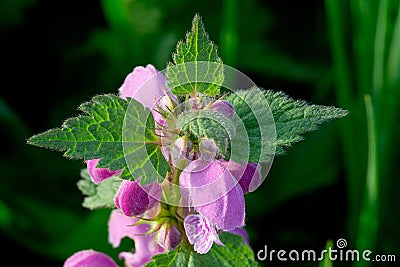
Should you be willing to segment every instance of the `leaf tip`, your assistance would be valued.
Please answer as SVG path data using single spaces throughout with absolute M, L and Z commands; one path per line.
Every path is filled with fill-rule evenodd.
M 26 144 L 30 145 L 39 146 L 39 142 L 40 136 L 43 134 L 36 134 L 38 135 L 34 135 L 30 137 L 26 140 Z

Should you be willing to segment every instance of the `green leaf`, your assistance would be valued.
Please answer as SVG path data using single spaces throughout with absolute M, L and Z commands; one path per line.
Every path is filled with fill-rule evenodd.
M 118 186 L 121 179 L 117 177 L 112 177 L 108 179 L 97 185 L 92 182 L 90 175 L 87 169 L 83 169 L 81 172 L 82 179 L 78 181 L 77 185 L 82 194 L 86 195 L 82 204 L 83 207 L 87 208 L 92 210 L 102 208 L 112 208 L 115 206 L 114 201 L 114 197 L 118 190 Z
M 233 118 L 233 123 L 235 124 L 237 133 L 235 137 L 232 141 L 232 160 L 239 162 L 243 160 L 250 162 L 266 162 L 270 160 L 275 151 L 275 143 L 276 139 L 274 119 L 270 109 L 262 91 L 256 88 L 245 90 L 239 90 L 227 96 L 226 99 L 232 103 L 235 109 L 235 115 Z
M 123 152 L 127 166 L 127 167 L 121 175 L 123 178 L 126 173 L 136 178 L 141 177 L 140 182 L 142 185 L 151 183 L 157 178 L 160 183 L 162 182 L 169 169 L 169 165 L 162 154 L 158 144 L 158 137 L 154 134 L 155 124 L 152 114 L 148 108 L 144 108 L 140 103 L 132 99 L 132 100 L 126 111 L 125 118 L 123 124 L 123 134 L 122 138 Z
M 262 91 L 262 97 L 258 98 L 254 97 L 259 89 L 255 88 L 246 90 L 240 90 L 226 97 L 234 106 L 237 114 L 244 124 L 249 136 L 252 154 L 257 158 L 259 154 L 262 160 L 269 153 L 273 147 L 276 147 L 275 155 L 280 155 L 285 154 L 287 148 L 291 147 L 295 143 L 304 139 L 304 134 L 311 131 L 317 130 L 320 125 L 329 121 L 346 116 L 348 111 L 335 107 L 310 104 L 302 100 L 295 100 L 287 95 L 283 92 L 276 92 L 269 90 Z M 268 115 L 263 115 L 259 112 L 265 100 L 274 119 L 276 135 L 276 140 L 269 138 L 262 138 L 264 130 L 272 129 L 271 121 Z M 257 130 L 257 127 L 265 127 L 265 124 L 270 126 L 264 129 Z M 266 145 L 265 153 L 258 148 Z
M 142 177 L 141 183 L 149 183 L 153 181 L 158 177 L 160 181 L 164 178 L 167 168 L 167 163 L 160 158 L 159 147 L 154 143 L 158 140 L 153 132 L 154 128 L 154 120 L 149 109 L 143 107 L 140 103 L 133 99 L 124 100 L 115 95 L 109 94 L 96 96 L 89 102 L 84 103 L 78 108 L 87 115 L 81 115 L 66 120 L 61 128 L 55 128 L 29 138 L 28 143 L 34 145 L 53 150 L 62 151 L 67 158 L 87 160 L 101 158 L 97 167 L 104 168 L 108 168 L 112 170 L 123 170 L 120 178 L 133 179 Z M 141 155 L 140 161 L 131 161 L 133 151 Z M 127 128 L 123 128 L 126 117 L 129 117 L 130 122 Z M 136 134 L 126 134 L 123 141 L 123 131 L 130 133 L 133 129 Z M 155 168 L 147 168 L 150 163 L 155 163 Z M 129 147 L 128 151 L 123 148 Z
M 192 24 L 192 29 L 186 36 L 186 42 L 182 41 L 178 42 L 175 53 L 173 55 L 173 62 L 168 63 L 166 73 L 167 83 L 173 94 L 178 95 L 182 95 L 200 93 L 212 96 L 219 94 L 221 85 L 224 79 L 224 73 L 222 60 L 218 56 L 217 51 L 217 47 L 214 43 L 210 41 L 201 19 L 199 15 L 195 15 Z
M 285 154 L 285 150 L 290 147 L 295 143 L 304 139 L 304 134 L 308 132 L 317 130 L 319 126 L 334 119 L 342 118 L 348 114 L 348 111 L 331 106 L 315 105 L 302 100 L 295 100 L 287 95 L 283 92 L 274 92 L 268 89 L 265 93 L 265 98 L 268 102 L 274 118 L 276 127 L 276 143 L 277 147 L 276 154 L 278 155 Z
M 188 244 L 185 244 L 173 251 L 164 254 L 160 254 L 153 257 L 151 263 L 150 261 L 145 267 L 172 267 L 185 266 L 189 267 L 228 266 L 240 266 L 244 267 L 249 266 L 259 266 L 258 262 L 255 261 L 252 249 L 244 243 L 242 237 L 228 233 L 221 233 L 220 238 L 225 246 L 221 246 L 214 244 L 210 251 L 205 254 L 199 254 L 192 249 Z
M 224 153 L 227 153 L 226 149 L 235 134 L 235 126 L 232 122 L 219 112 L 214 110 L 191 110 L 184 113 L 180 114 L 177 121 L 177 125 L 179 129 L 189 132 L 197 138 L 206 137 L 214 140 L 216 143 L 220 151 Z

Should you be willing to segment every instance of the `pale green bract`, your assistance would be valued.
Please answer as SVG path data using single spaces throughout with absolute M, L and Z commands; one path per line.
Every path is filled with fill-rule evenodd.
M 82 193 L 85 197 L 82 206 L 91 210 L 103 208 L 112 208 L 115 206 L 114 201 L 115 194 L 117 193 L 118 187 L 121 181 L 121 179 L 117 177 L 112 177 L 108 179 L 97 185 L 91 180 L 90 175 L 86 168 L 81 171 L 81 175 L 82 179 L 77 182 L 77 186 Z

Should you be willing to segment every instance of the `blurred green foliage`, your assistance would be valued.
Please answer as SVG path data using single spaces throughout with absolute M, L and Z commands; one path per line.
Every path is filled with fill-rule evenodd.
M 135 66 L 152 64 L 159 69 L 165 69 L 178 40 L 183 39 L 195 12 L 201 15 L 211 39 L 220 47 L 219 54 L 225 63 L 242 71 L 261 87 L 285 92 L 292 97 L 323 105 L 333 105 L 351 111 L 346 118 L 325 125 L 289 150 L 287 155 L 276 157 L 265 183 L 255 192 L 247 195 L 247 225 L 251 245 L 256 252 L 266 246 L 276 249 L 323 249 L 328 240 L 347 239 L 349 248 L 369 248 L 375 253 L 398 254 L 400 232 L 399 228 L 400 182 L 394 164 L 398 157 L 399 135 L 398 119 L 400 95 L 400 4 L 398 0 L 353 1 L 337 0 L 292 2 L 286 1 L 226 0 L 222 1 L 148 0 L 56 1 L 46 0 L 0 0 L 1 55 L 3 67 L 0 118 L 3 140 L 0 165 L 2 176 L 0 183 L 0 218 L 1 236 L 6 247 L 4 255 L 22 253 L 41 266 L 60 266 L 66 257 L 81 249 L 91 248 L 108 253 L 117 260 L 118 252 L 129 248 L 131 244 L 127 239 L 117 251 L 107 242 L 107 224 L 109 210 L 89 211 L 81 206 L 83 198 L 76 185 L 84 162 L 66 160 L 58 153 L 26 145 L 26 139 L 33 134 L 59 126 L 62 121 L 77 114 L 76 107 L 96 94 L 116 93 L 124 78 Z M 272 263 L 281 266 L 317 266 L 317 263 L 288 263 Z M 333 262 L 333 266 L 353 266 L 351 262 Z

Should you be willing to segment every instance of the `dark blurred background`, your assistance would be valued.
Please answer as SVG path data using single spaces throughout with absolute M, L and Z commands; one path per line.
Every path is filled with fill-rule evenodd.
M 27 145 L 25 140 L 32 135 L 59 126 L 66 118 L 76 115 L 78 105 L 97 94 L 116 93 L 124 78 L 136 66 L 150 64 L 161 70 L 165 68 L 177 43 L 190 28 L 194 14 L 199 13 L 212 40 L 217 44 L 224 63 L 242 71 L 261 87 L 284 92 L 295 98 L 323 105 L 332 105 L 351 111 L 346 118 L 323 125 L 318 131 L 307 134 L 305 140 L 293 146 L 286 155 L 277 157 L 265 182 L 258 190 L 246 196 L 247 227 L 251 246 L 256 253 L 267 245 L 269 249 L 314 249 L 321 252 L 329 240 L 347 239 L 349 249 L 370 249 L 375 254 L 395 254 L 400 261 L 399 227 L 400 185 L 395 163 L 399 155 L 399 129 L 398 125 L 400 61 L 400 2 L 396 0 L 347 1 L 343 0 L 297 1 L 226 0 L 222 1 L 150 0 L 55 1 L 51 0 L 0 0 L 0 49 L 2 66 L 0 108 L 0 124 L 2 130 L 0 196 L 0 224 L 3 258 L 7 257 L 17 265 L 60 266 L 67 257 L 78 250 L 90 248 L 108 253 L 118 261 L 117 254 L 132 244 L 127 240 L 115 251 L 107 241 L 107 222 L 110 210 L 89 211 L 81 206 L 83 198 L 76 185 L 84 162 L 67 160 L 59 153 Z M 319 262 L 262 262 L 267 266 L 318 266 Z M 333 262 L 333 266 L 396 266 L 392 263 Z

